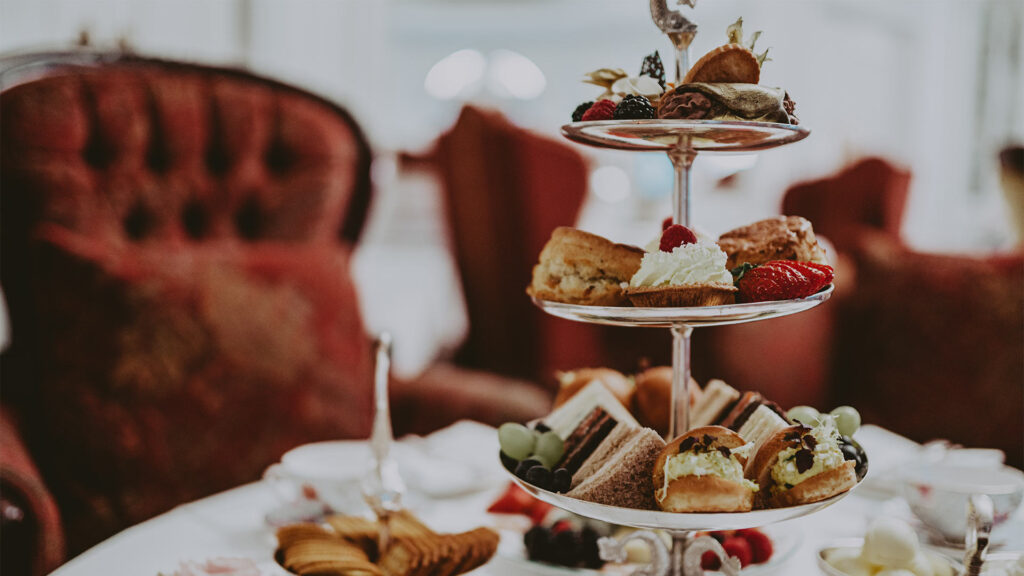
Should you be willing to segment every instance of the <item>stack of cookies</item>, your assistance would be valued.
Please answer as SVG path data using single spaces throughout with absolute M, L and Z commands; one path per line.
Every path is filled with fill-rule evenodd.
M 335 516 L 327 519 L 327 526 L 301 524 L 282 527 L 277 533 L 279 546 L 275 557 L 287 570 L 301 575 L 376 576 L 452 576 L 472 570 L 488 562 L 496 551 L 499 539 L 498 534 L 491 529 L 481 528 L 458 534 L 436 534 L 407 512 L 395 514 L 390 524 L 392 543 L 382 555 L 377 550 L 378 526 L 376 522 L 361 517 Z

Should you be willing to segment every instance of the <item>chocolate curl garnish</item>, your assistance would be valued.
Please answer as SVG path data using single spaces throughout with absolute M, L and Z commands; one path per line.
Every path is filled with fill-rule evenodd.
M 727 457 L 727 458 L 731 456 L 731 451 L 728 447 L 722 446 L 718 446 L 717 449 L 723 456 Z
M 804 445 L 808 448 L 812 450 L 816 447 L 817 441 L 813 435 L 807 434 L 803 438 Z
M 812 468 L 814 463 L 813 451 L 806 449 L 801 449 L 795 453 L 795 461 L 798 472 L 803 473 Z
M 681 453 L 689 450 L 693 447 L 696 442 L 696 437 L 688 437 L 681 442 L 679 446 L 679 453 Z

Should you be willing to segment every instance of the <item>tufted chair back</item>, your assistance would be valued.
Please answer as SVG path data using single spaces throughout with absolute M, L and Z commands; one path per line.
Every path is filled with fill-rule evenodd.
M 348 269 L 348 255 L 362 228 L 370 198 L 369 148 L 357 125 L 343 109 L 306 92 L 243 72 L 132 57 L 64 55 L 20 66 L 17 75 L 5 74 L 0 100 L 0 279 L 11 315 L 12 341 L 3 361 L 4 402 L 17 416 L 27 446 L 57 501 L 72 553 L 176 504 L 254 479 L 289 447 L 315 440 L 366 436 L 369 428 L 370 355 Z

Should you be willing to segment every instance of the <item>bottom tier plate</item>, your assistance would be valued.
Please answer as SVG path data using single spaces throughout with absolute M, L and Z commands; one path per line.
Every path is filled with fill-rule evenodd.
M 680 513 L 634 509 L 599 504 L 570 497 L 538 488 L 523 481 L 513 475 L 513 480 L 524 490 L 536 498 L 562 509 L 584 517 L 622 526 L 678 532 L 724 530 L 760 527 L 812 514 L 830 506 L 843 499 L 856 488 L 822 501 L 796 506 L 758 510 L 739 513 Z

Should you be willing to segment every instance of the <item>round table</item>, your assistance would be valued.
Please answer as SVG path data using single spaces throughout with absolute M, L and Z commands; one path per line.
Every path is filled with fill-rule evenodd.
M 266 513 L 282 504 L 278 493 L 265 482 L 255 482 L 187 504 L 121 532 L 70 561 L 54 572 L 54 576 L 83 576 L 112 572 L 141 575 L 170 574 L 183 562 L 223 557 L 243 557 L 255 560 L 263 575 L 288 575 L 272 560 L 276 544 L 273 529 L 264 523 Z M 866 426 L 856 435 L 872 459 L 869 476 L 854 494 L 820 513 L 775 525 L 772 530 L 793 530 L 797 535 L 798 547 L 787 560 L 769 573 L 811 575 L 820 573 L 815 561 L 816 550 L 837 539 L 863 536 L 869 521 L 880 514 L 908 515 L 907 507 L 896 497 L 895 484 L 886 479 L 894 468 L 920 451 L 920 445 L 877 427 Z M 430 526 L 440 531 L 454 531 L 495 524 L 495 517 L 486 513 L 487 507 L 506 487 L 499 467 L 490 488 L 447 498 L 410 497 L 410 507 Z M 493 561 L 473 573 L 481 575 L 508 575 L 529 573 L 530 565 L 500 552 Z M 1019 514 L 1005 533 L 1011 537 L 1007 549 L 1021 549 L 1024 525 Z M 489 451 L 476 442 L 480 458 L 498 459 Z M 446 442 L 461 445 L 457 431 L 446 435 Z M 465 426 L 465 433 L 480 435 L 481 425 Z M 512 532 L 504 532 L 503 538 L 516 539 Z M 507 547 L 503 541 L 502 550 L 515 549 L 515 543 Z

